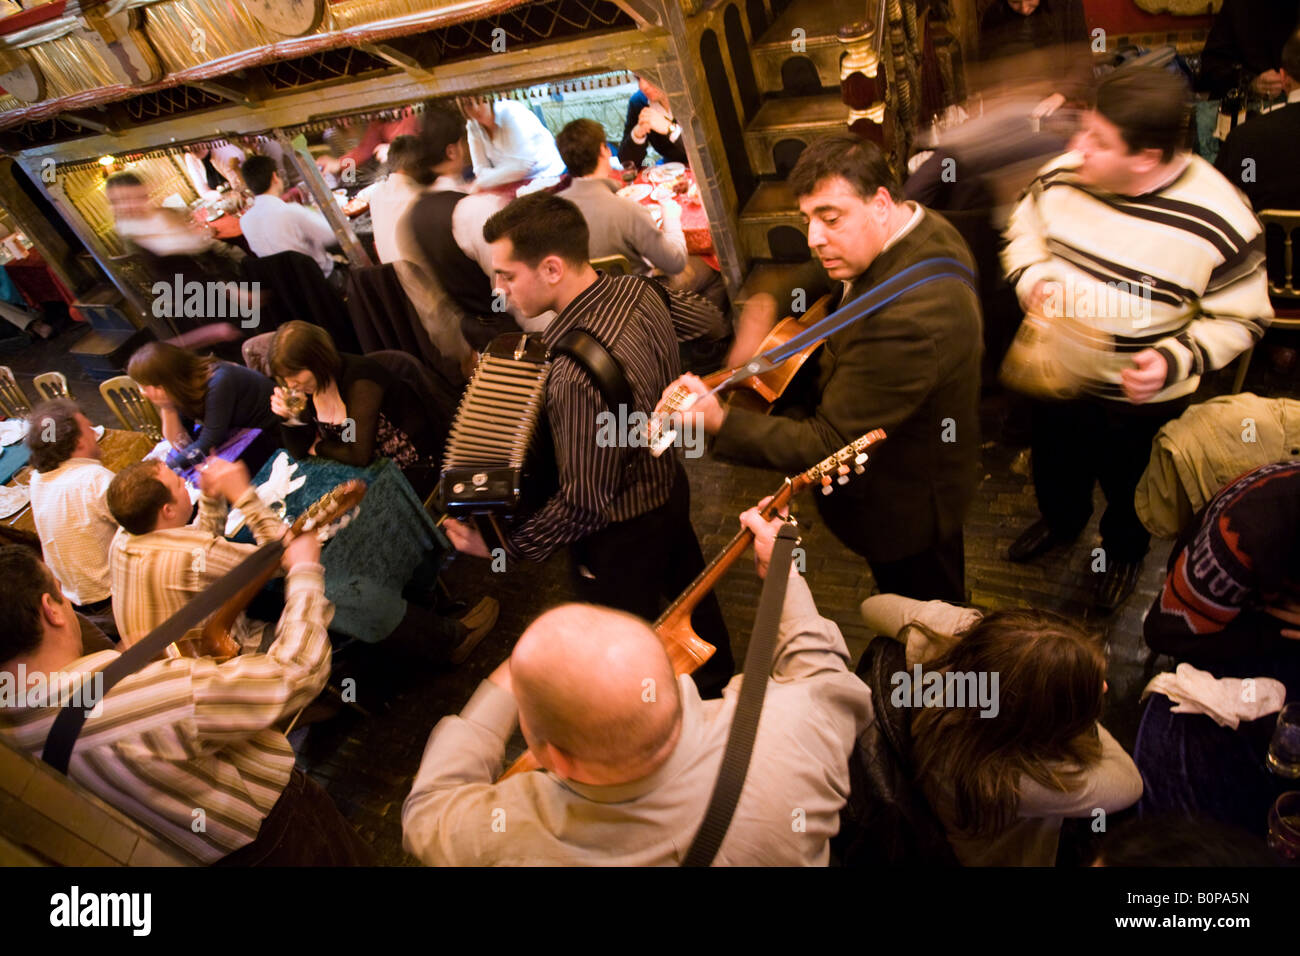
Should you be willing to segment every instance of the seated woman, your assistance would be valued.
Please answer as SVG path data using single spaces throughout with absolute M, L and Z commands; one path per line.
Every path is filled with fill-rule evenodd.
M 245 367 L 195 353 L 168 343 L 150 342 L 135 352 L 128 363 L 127 372 L 140 386 L 143 395 L 158 407 L 164 435 L 174 448 L 166 460 L 169 467 L 179 470 L 189 468 L 226 442 L 234 432 L 244 428 L 257 428 L 264 432 L 240 457 L 254 474 L 276 446 L 278 420 L 269 408 L 273 384 L 266 376 Z M 202 426 L 197 437 L 192 437 L 195 422 Z
M 269 354 L 270 370 L 280 384 L 270 397 L 270 407 L 280 419 L 284 445 L 295 458 L 315 455 L 363 468 L 379 457 L 389 457 L 403 472 L 419 495 L 428 495 L 437 479 L 442 435 L 430 410 L 428 396 L 421 395 L 409 380 L 399 378 L 373 357 L 339 353 L 325 329 L 302 321 L 290 321 L 278 329 Z M 300 409 L 291 407 L 295 398 L 306 401 Z
M 1054 865 L 1063 818 L 1116 812 L 1135 804 L 1142 792 L 1142 779 L 1133 761 L 1099 721 L 1106 684 L 1106 656 L 1101 644 L 1065 619 L 1047 612 L 1012 610 L 981 616 L 978 611 L 891 595 L 875 595 L 862 604 L 862 616 L 874 631 L 906 638 L 908 668 L 924 665 L 922 688 L 903 694 L 902 706 L 924 705 L 912 715 L 913 763 L 923 791 L 944 826 L 956 856 L 963 865 Z M 934 699 L 928 674 L 944 674 L 940 699 Z

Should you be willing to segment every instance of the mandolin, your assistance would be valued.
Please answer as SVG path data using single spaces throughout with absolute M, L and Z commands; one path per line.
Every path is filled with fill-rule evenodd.
M 743 527 L 707 565 L 680 596 L 674 600 L 651 626 L 663 643 L 676 675 L 691 674 L 711 658 L 716 649 L 696 635 L 691 626 L 691 615 L 704 596 L 714 588 L 733 563 L 746 552 L 753 540 L 753 532 Z M 824 495 L 830 495 L 836 486 L 846 484 L 853 473 L 862 474 L 868 460 L 868 447 L 886 438 L 884 429 L 875 429 L 854 440 L 801 474 L 787 478 L 759 511 L 766 521 L 779 514 L 799 492 L 814 486 L 820 487 Z M 527 750 L 499 779 L 540 768 L 531 752 Z
M 808 359 L 825 341 L 821 337 L 765 373 L 750 376 L 732 387 L 726 399 L 733 404 L 765 411 L 781 396 Z M 659 457 L 676 439 L 676 429 L 664 430 L 662 423 L 669 421 L 674 414 L 689 409 L 691 392 L 685 386 L 680 386 L 656 405 L 648 426 L 649 444 L 652 455 Z M 820 298 L 801 316 L 787 316 L 774 326 L 763 339 L 757 354 L 763 355 L 783 345 L 828 315 L 831 297 L 827 295 Z M 740 368 L 720 370 L 703 378 L 703 383 L 711 389 L 716 388 L 737 373 Z
M 279 569 L 279 564 L 271 564 L 266 571 L 243 588 L 225 604 L 211 615 L 202 627 L 199 639 L 177 642 L 176 646 L 183 656 L 212 657 L 219 663 L 230 659 L 240 653 L 241 646 L 230 634 L 236 619 Z M 315 532 L 323 544 L 349 524 L 367 489 L 365 481 L 354 479 L 338 485 L 315 502 L 295 520 L 281 540 L 283 546 L 302 534 Z

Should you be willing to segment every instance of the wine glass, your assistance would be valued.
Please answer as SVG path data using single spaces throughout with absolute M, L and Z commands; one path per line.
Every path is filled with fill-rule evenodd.
M 1283 707 L 1278 716 L 1277 723 L 1268 747 L 1267 762 L 1271 770 L 1280 776 L 1292 779 L 1300 778 L 1300 702 L 1293 702 Z
M 1300 861 L 1300 791 L 1289 791 L 1279 796 L 1269 811 L 1267 843 L 1270 849 L 1285 859 Z

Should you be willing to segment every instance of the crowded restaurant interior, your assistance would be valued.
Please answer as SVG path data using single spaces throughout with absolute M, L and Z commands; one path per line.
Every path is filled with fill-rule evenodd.
M 1300 2 L 1285 0 L 313 0 L 290 4 L 168 0 L 3 0 L 0 24 L 0 862 L 7 866 L 1289 866 L 1300 856 L 1300 181 Z

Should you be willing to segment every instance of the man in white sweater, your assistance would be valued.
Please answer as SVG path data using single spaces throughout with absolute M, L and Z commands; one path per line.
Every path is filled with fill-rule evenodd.
M 1161 425 L 1184 411 L 1204 371 L 1222 368 L 1260 339 L 1272 313 L 1268 298 L 1261 227 L 1239 192 L 1207 163 L 1185 150 L 1189 95 L 1180 78 L 1163 70 L 1138 68 L 1114 72 L 1100 83 L 1095 108 L 1086 114 L 1072 151 L 1046 165 L 1015 209 L 1007 227 L 1003 266 L 1025 309 L 1053 319 L 1068 315 L 1091 333 L 1114 341 L 1113 349 L 1075 350 L 1069 360 L 1084 385 L 1080 399 L 1036 406 L 1033 423 L 1033 478 L 1042 517 L 1009 548 L 1010 560 L 1025 561 L 1076 538 L 1092 515 L 1092 487 L 1099 481 L 1108 503 L 1100 524 L 1104 557 L 1092 564 L 1098 575 L 1096 605 L 1114 611 L 1131 592 L 1150 541 L 1133 508 L 1134 491 L 1150 455 L 1150 442 Z

